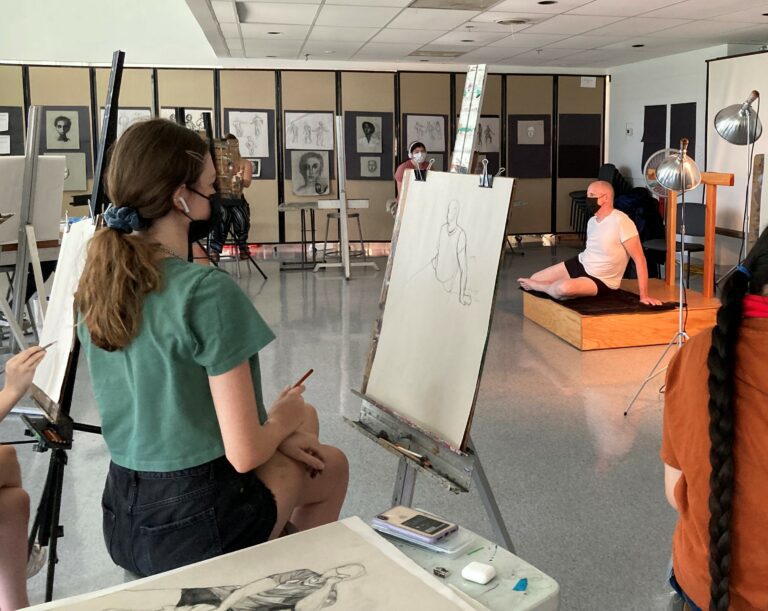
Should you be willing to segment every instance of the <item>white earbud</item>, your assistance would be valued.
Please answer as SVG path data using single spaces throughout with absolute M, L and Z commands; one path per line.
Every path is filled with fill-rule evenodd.
M 190 210 L 184 198 L 179 196 L 178 201 L 181 205 L 184 212 L 188 214 Z

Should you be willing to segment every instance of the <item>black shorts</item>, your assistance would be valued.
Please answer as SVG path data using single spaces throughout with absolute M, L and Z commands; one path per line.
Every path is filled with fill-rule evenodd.
M 576 256 L 565 261 L 564 264 L 568 273 L 571 278 L 578 278 L 585 277 L 594 281 L 597 286 L 597 296 L 611 294 L 614 290 L 609 287 L 601 280 L 587 273 L 583 265 Z
M 141 576 L 151 575 L 258 544 L 268 540 L 277 519 L 276 502 L 271 492 L 252 471 L 244 474 L 238 473 L 224 456 L 208 463 L 191 468 L 172 472 L 142 472 L 130 470 L 111 463 L 102 500 L 104 537 L 109 555 L 116 564 Z

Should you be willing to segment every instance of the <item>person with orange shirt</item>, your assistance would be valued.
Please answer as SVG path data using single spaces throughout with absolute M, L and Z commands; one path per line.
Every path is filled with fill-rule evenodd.
M 768 372 L 768 230 L 764 230 L 745 262 L 738 266 L 723 288 L 715 327 L 696 336 L 686 343 L 670 365 L 667 375 L 661 457 L 665 465 L 665 489 L 668 502 L 680 513 L 672 544 L 673 571 L 670 583 L 690 609 L 738 610 L 768 610 Z

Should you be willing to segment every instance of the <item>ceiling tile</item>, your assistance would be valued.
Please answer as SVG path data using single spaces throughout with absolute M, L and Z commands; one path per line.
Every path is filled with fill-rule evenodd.
M 747 23 L 752 25 L 761 24 L 768 25 L 768 19 L 765 15 L 768 11 L 768 2 L 759 6 L 746 10 L 741 10 L 721 15 L 717 17 L 717 21 L 726 21 Z
M 296 40 L 303 41 L 309 32 L 310 28 L 308 25 L 263 24 L 257 24 L 245 23 L 240 26 L 243 38 L 271 40 L 277 41 L 286 40 Z M 272 35 L 267 32 L 281 32 L 277 35 Z
M 514 54 L 517 50 L 513 49 L 498 47 L 485 47 L 470 52 L 462 56 L 461 57 L 462 62 L 477 62 L 481 63 L 488 62 L 496 62 L 507 58 Z
M 437 38 L 433 42 L 433 44 L 454 44 L 459 45 L 470 44 L 474 46 L 481 46 L 486 45 L 506 37 L 504 33 L 494 33 L 473 31 L 469 32 L 462 30 L 455 30 Z M 471 40 L 473 43 L 463 43 L 462 40 Z
M 519 11 L 535 13 L 540 13 L 559 14 L 589 3 L 590 0 L 559 0 L 556 4 L 548 5 L 540 5 L 537 0 L 506 0 L 492 7 L 494 11 L 509 11 L 514 12 Z
M 358 5 L 365 6 L 388 7 L 407 7 L 413 0 L 326 0 L 325 5 Z
M 639 36 L 650 33 L 659 32 L 681 25 L 685 25 L 689 21 L 678 19 L 655 19 L 640 17 L 633 17 L 611 24 L 590 32 L 590 35 L 599 35 L 606 34 L 610 35 Z
M 227 38 L 226 41 L 228 47 L 230 51 L 235 50 L 243 50 L 243 44 L 241 38 Z
M 422 44 L 430 42 L 440 35 L 440 32 L 433 30 L 408 30 L 391 28 L 387 28 L 380 31 L 372 40 L 372 42 L 381 43 L 406 43 L 404 44 L 418 43 L 418 47 Z
M 607 25 L 619 21 L 621 17 L 595 16 L 563 15 L 557 15 L 539 24 L 533 25 L 524 31 L 529 34 L 570 34 L 572 35 L 584 33 Z
M 302 45 L 301 41 L 271 41 L 257 40 L 244 38 L 244 42 L 245 54 L 250 57 L 264 57 L 270 55 L 274 55 L 281 58 L 291 57 L 297 58 Z
M 743 11 L 749 8 L 766 4 L 764 0 L 687 0 L 665 8 L 646 13 L 647 17 L 660 18 L 706 19 L 722 15 Z
M 228 0 L 213 0 L 211 3 L 215 16 L 219 23 L 237 23 L 237 16 L 234 3 Z
M 460 52 L 464 54 L 481 47 L 467 44 L 429 44 L 419 48 L 419 50 L 441 52 Z
M 220 27 L 221 31 L 225 38 L 239 37 L 240 31 L 237 23 L 220 23 Z
M 344 27 L 316 26 L 310 31 L 309 38 L 310 41 L 331 41 L 354 42 L 366 42 L 375 34 L 379 31 L 378 28 Z
M 637 0 L 595 0 L 576 8 L 568 11 L 568 14 L 589 15 L 620 16 L 634 16 L 654 10 L 669 6 L 681 1 L 679 0 L 644 0 L 641 2 Z
M 337 26 L 372 27 L 383 27 L 396 15 L 400 12 L 400 9 L 387 7 L 370 7 L 336 6 L 324 5 L 316 21 L 316 25 Z
M 557 49 L 549 47 L 540 49 L 530 50 L 518 55 L 514 55 L 515 59 L 531 57 L 542 59 L 556 59 L 574 54 L 572 50 L 564 49 Z
M 477 11 L 452 10 L 440 9 L 411 9 L 410 8 L 402 11 L 389 25 L 390 27 L 404 29 L 435 30 L 441 30 L 445 31 L 453 29 L 457 27 L 466 21 L 470 20 L 479 14 Z
M 582 35 L 568 38 L 555 42 L 546 47 L 578 50 L 597 49 L 609 44 L 618 43 L 626 39 L 626 36 L 608 36 L 604 35 L 600 36 Z
M 358 51 L 357 55 L 374 56 L 379 56 L 383 59 L 397 58 L 406 56 L 413 51 L 417 50 L 421 46 L 417 44 L 391 44 L 371 42 L 364 46 Z
M 738 23 L 717 21 L 702 21 L 690 22 L 686 24 L 667 29 L 663 31 L 653 33 L 649 32 L 647 36 L 655 37 L 659 36 L 668 37 L 673 37 L 692 38 L 697 39 L 706 38 L 714 44 L 727 38 L 728 34 L 750 29 L 748 25 L 742 23 Z
M 237 4 L 240 23 L 256 23 L 306 24 L 311 26 L 319 9 L 318 5 L 308 4 L 274 3 L 248 2 L 241 2 Z
M 506 29 L 506 31 L 516 32 L 521 31 L 530 26 L 548 19 L 554 15 L 539 13 L 515 12 L 507 12 L 494 10 L 481 13 L 470 21 L 471 25 L 478 22 L 492 24 L 494 27 Z M 495 23 L 497 20 L 504 19 L 512 19 L 510 18 L 525 19 L 530 23 L 515 25 L 502 25 Z
M 550 34 L 532 34 L 520 33 L 504 38 L 491 44 L 490 46 L 495 46 L 511 48 L 532 48 L 541 47 L 568 38 L 564 35 Z
M 752 42 L 758 44 L 763 44 L 768 43 L 768 26 L 759 26 L 727 34 L 727 42 Z

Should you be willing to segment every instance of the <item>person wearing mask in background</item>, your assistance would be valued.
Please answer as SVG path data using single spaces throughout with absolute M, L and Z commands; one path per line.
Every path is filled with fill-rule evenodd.
M 29 496 L 22 486 L 21 473 L 14 448 L 7 445 L 0 445 L 0 611 L 11 611 L 29 606 L 26 586 L 28 575 L 27 544 L 27 535 L 30 506 Z M 4 419 L 10 411 L 24 395 L 31 384 L 36 368 L 45 356 L 45 350 L 36 346 L 27 349 L 8 360 L 5 366 L 5 384 L 0 394 L 0 422 Z M 30 569 L 34 560 L 36 565 L 31 573 L 39 571 L 44 560 L 40 548 L 36 547 L 32 551 L 36 558 L 30 557 Z
M 619 288 L 630 256 L 636 264 L 640 302 L 646 305 L 661 305 L 660 300 L 649 296 L 647 264 L 636 226 L 626 214 L 613 207 L 614 190 L 610 183 L 603 181 L 595 181 L 588 186 L 587 201 L 591 206 L 593 215 L 588 221 L 586 246 L 584 251 L 577 256 L 535 273 L 529 278 L 519 278 L 518 282 L 523 289 L 543 292 L 557 300 L 609 294 Z
M 768 230 L 764 230 L 744 262 L 732 273 L 723 287 L 715 327 L 710 331 L 704 331 L 687 341 L 671 363 L 667 372 L 661 457 L 664 464 L 666 499 L 680 513 L 672 541 L 672 586 L 691 609 L 736 610 L 768 610 Z
M 395 173 L 396 189 L 396 200 L 391 200 L 388 204 L 389 212 L 394 216 L 396 216 L 399 197 L 402 190 L 402 183 L 404 179 L 406 170 L 410 169 L 417 173 L 421 173 L 426 171 L 429 164 L 427 160 L 427 151 L 425 146 L 422 142 L 414 141 L 408 145 L 408 160 L 400 164 L 397 168 Z
M 209 233 L 216 213 L 212 201 L 216 171 L 206 143 L 194 132 L 163 118 L 136 123 L 115 143 L 106 175 L 106 188 L 112 205 L 103 215 L 105 226 L 93 235 L 74 304 L 79 315 L 78 334 L 90 372 L 95 400 L 101 415 L 103 437 L 111 456 L 102 502 L 105 544 L 114 563 L 143 577 L 261 543 L 281 534 L 289 520 L 299 531 L 337 520 L 349 481 L 347 460 L 341 450 L 319 443 L 317 413 L 303 398 L 304 386 L 284 388 L 268 412 L 262 394 L 259 352 L 275 337 L 244 292 L 229 275 L 212 266 L 194 265 L 185 260 L 190 240 Z

